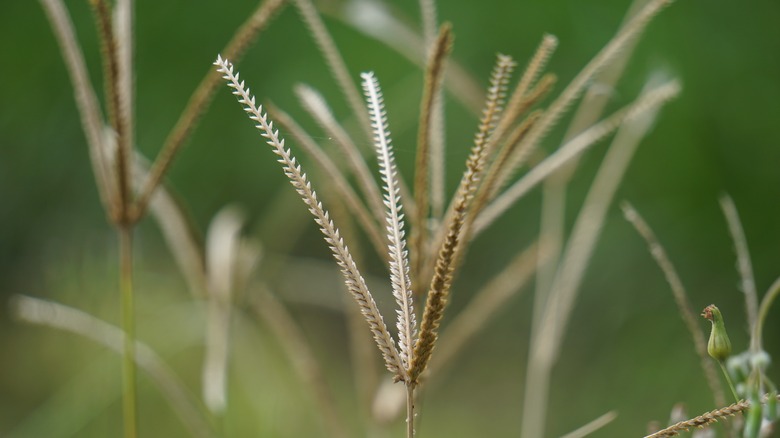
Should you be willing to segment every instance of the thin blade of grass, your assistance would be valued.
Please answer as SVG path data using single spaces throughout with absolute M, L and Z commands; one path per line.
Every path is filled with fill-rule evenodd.
M 407 25 L 407 21 L 400 17 L 393 11 L 386 7 L 384 3 L 359 1 L 357 2 L 347 2 L 345 9 L 325 10 L 324 12 L 354 28 L 360 32 L 381 42 L 404 57 L 413 64 L 424 70 L 426 66 L 428 47 L 423 36 Z M 445 87 L 450 91 L 452 97 L 461 103 L 465 109 L 478 116 L 483 101 L 482 88 L 466 69 L 454 60 L 448 60 L 447 74 L 444 80 Z
M 130 129 L 128 115 L 130 110 L 125 99 L 129 97 L 121 92 L 121 77 L 118 44 L 112 22 L 111 12 L 105 0 L 92 0 L 91 2 L 100 39 L 103 64 L 104 85 L 110 125 L 116 138 L 117 155 L 114 162 L 117 193 L 117 204 L 115 209 L 109 211 L 113 222 L 118 225 L 123 226 L 133 222 L 129 212 L 132 201 L 130 162 L 132 150 L 128 137 Z
M 473 338 L 486 327 L 496 313 L 512 298 L 518 295 L 533 276 L 537 254 L 537 245 L 533 244 L 516 254 L 512 260 L 497 274 L 487 281 L 483 287 L 478 290 L 463 310 L 459 313 L 449 322 L 433 359 L 430 365 L 429 374 L 439 376 L 444 367 L 452 363 L 454 359 Z
M 159 153 L 154 161 L 148 177 L 138 195 L 133 213 L 134 217 L 140 219 L 144 214 L 151 196 L 166 174 L 178 152 L 190 136 L 199 121 L 208 108 L 221 80 L 219 75 L 210 68 L 190 97 L 185 108 L 174 126 L 167 136 Z M 237 30 L 221 53 L 228 59 L 241 60 L 247 49 L 260 33 L 289 0 L 263 0 L 255 10 Z
M 445 174 L 446 170 L 445 153 L 445 121 L 443 88 L 444 78 L 442 76 L 442 85 L 437 89 L 431 110 L 429 136 L 430 134 L 431 166 L 431 215 L 435 222 L 441 219 L 444 207 L 445 189 Z M 437 17 L 436 5 L 434 0 L 419 0 L 421 15 L 423 42 L 427 51 L 431 51 L 436 39 Z
M 132 197 L 133 176 L 132 169 L 132 153 L 135 143 L 135 118 L 134 85 L 135 79 L 133 66 L 134 46 L 133 20 L 134 16 L 134 0 L 117 0 L 114 7 L 112 25 L 115 38 L 117 75 L 116 91 L 120 105 L 117 109 L 117 115 L 124 127 L 124 140 L 119 141 L 120 148 L 125 147 L 125 171 L 128 175 L 128 188 L 129 196 Z
M 84 312 L 67 306 L 49 301 L 21 295 L 16 295 L 11 302 L 12 308 L 16 316 L 25 322 L 47 326 L 77 334 L 103 345 L 118 354 L 122 354 L 124 334 L 121 329 Z M 135 340 L 136 351 L 135 360 L 140 368 L 146 372 L 167 400 L 193 436 L 204 437 L 215 437 L 213 429 L 203 409 L 197 400 L 186 388 L 176 375 L 148 345 Z
M 564 224 L 565 220 L 566 190 L 579 161 L 573 159 L 572 162 L 546 180 L 543 187 L 540 239 L 543 243 L 545 252 L 550 256 L 547 262 L 538 268 L 534 307 L 538 312 L 545 303 L 558 266 L 565 233 Z M 612 90 L 623 72 L 636 44 L 636 40 L 627 42 L 623 49 L 608 66 L 596 74 L 593 79 L 593 84 L 588 87 L 564 135 L 564 142 L 569 140 L 599 120 L 609 99 L 613 95 L 606 90 Z M 625 27 L 642 7 L 647 4 L 647 0 L 635 0 L 631 4 L 621 27 Z M 516 163 L 521 164 L 523 160 L 518 159 Z M 520 153 L 527 155 L 529 151 L 524 151 Z
M 583 438 L 604 427 L 616 419 L 617 415 L 617 411 L 610 411 L 597 418 L 577 429 L 561 437 L 562 438 Z
M 676 96 L 679 92 L 679 84 L 670 83 L 640 97 L 631 104 L 616 112 L 581 133 L 571 140 L 567 142 L 521 178 L 485 208 L 475 222 L 473 231 L 475 236 L 481 233 L 510 207 L 539 183 L 573 159 L 577 157 L 588 148 L 608 135 L 616 129 L 624 119 L 636 117 L 646 112 L 654 109 Z
M 101 202 L 106 212 L 112 211 L 115 205 L 116 182 L 110 177 L 111 171 L 104 153 L 103 136 L 103 131 L 105 124 L 95 91 L 90 81 L 83 53 L 77 40 L 71 19 L 64 5 L 62 0 L 39 0 L 50 22 L 55 38 L 59 45 L 74 91 L 74 95 L 83 129 L 87 140 L 89 155 Z
M 189 216 L 183 204 L 174 194 L 161 184 L 151 197 L 149 203 L 149 211 L 157 223 L 167 247 L 170 251 L 187 285 L 187 288 L 195 298 L 202 299 L 206 297 L 207 293 L 206 267 L 203 250 L 203 246 L 197 228 Z M 138 153 L 136 153 L 133 166 L 135 189 L 140 191 L 142 182 L 148 175 L 149 163 Z
M 737 260 L 737 267 L 741 281 L 741 289 L 745 296 L 746 313 L 748 322 L 752 332 L 756 324 L 758 313 L 758 298 L 752 264 L 744 231 L 739 216 L 738 212 L 733 200 L 728 194 L 723 194 L 720 199 L 721 208 L 726 219 L 731 236 L 734 244 Z M 755 348 L 755 344 L 750 347 Z
M 299 325 L 284 305 L 267 288 L 262 287 L 260 292 L 248 295 L 250 308 L 255 315 L 268 326 L 274 334 L 302 384 L 303 388 L 310 392 L 315 402 L 319 408 L 318 412 L 322 416 L 328 432 L 328 436 L 344 438 L 350 436 L 340 414 L 337 409 L 336 398 L 328 384 L 320 362 L 317 358 Z
M 528 109 L 529 105 L 528 93 L 533 83 L 543 70 L 547 62 L 557 47 L 558 41 L 554 35 L 546 34 L 543 38 L 534 54 L 526 67 L 507 104 L 507 109 L 497 125 L 495 134 L 492 140 L 491 150 L 498 144 L 518 118 Z
M 303 20 L 310 31 L 313 38 L 326 62 L 331 73 L 338 86 L 346 99 L 348 104 L 359 121 L 360 126 L 369 140 L 372 136 L 369 119 L 364 109 L 360 93 L 349 72 L 344 61 L 343 57 L 313 3 L 309 0 L 292 0 L 296 6 Z
M 562 254 L 561 262 L 554 277 L 541 313 L 533 316 L 529 362 L 535 365 L 529 367 L 525 397 L 522 432 L 523 437 L 543 437 L 547 414 L 547 404 L 550 375 L 559 355 L 563 338 L 579 292 L 583 277 L 603 227 L 607 212 L 616 191 L 640 142 L 646 135 L 654 121 L 659 107 L 655 107 L 639 116 L 625 119 L 621 124 L 611 146 L 603 160 L 575 222 L 571 235 Z M 679 90 L 679 84 L 673 81 L 647 91 L 642 95 L 650 95 L 661 89 Z
M 577 75 L 561 93 L 550 105 L 544 116 L 534 127 L 524 141 L 528 143 L 531 149 L 536 148 L 540 142 L 571 105 L 582 93 L 585 87 L 597 73 L 614 60 L 617 55 L 642 32 L 655 15 L 674 0 L 652 0 L 624 26 L 616 34 Z M 510 178 L 517 166 L 511 163 L 504 170 L 497 186 L 502 187 Z
M 295 93 L 303 106 L 327 134 L 334 139 L 336 144 L 341 150 L 358 181 L 359 185 L 379 224 L 385 219 L 385 213 L 380 190 L 359 150 L 347 133 L 334 117 L 330 108 L 320 93 L 306 85 L 300 84 L 295 87 Z
M 701 328 L 697 315 L 689 301 L 687 292 L 669 257 L 652 230 L 631 204 L 624 202 L 621 206 L 626 219 L 637 231 L 647 244 L 651 255 L 663 273 L 671 289 L 680 314 L 694 342 L 695 349 L 699 357 L 701 366 L 708 384 L 715 400 L 718 405 L 724 405 L 725 397 L 716 368 L 707 351 L 707 338 Z
M 285 112 L 273 105 L 265 105 L 272 118 L 292 136 L 300 147 L 318 164 L 327 177 L 325 181 L 333 185 L 332 191 L 337 193 L 360 225 L 369 238 L 377 254 L 387 262 L 389 262 L 384 241 L 380 227 L 363 202 L 351 187 L 338 167 L 306 131 L 299 125 Z
M 411 242 L 413 258 L 413 277 L 415 282 L 423 282 L 422 273 L 427 262 L 428 234 L 428 221 L 430 217 L 431 186 L 430 186 L 432 154 L 430 147 L 431 118 L 435 100 L 441 85 L 445 64 L 445 59 L 451 49 L 452 37 L 450 25 L 446 24 L 441 27 L 439 34 L 428 55 L 422 98 L 420 104 L 420 117 L 418 126 L 417 145 L 413 190 L 415 207 L 417 215 L 413 219 Z M 415 290 L 421 290 L 420 283 L 415 283 Z
M 230 339 L 230 324 L 233 296 L 236 291 L 235 279 L 238 272 L 240 239 L 240 231 L 244 224 L 243 214 L 235 207 L 226 207 L 219 211 L 212 221 L 208 231 L 205 249 L 207 263 L 208 285 L 205 346 L 201 379 L 203 399 L 208 409 L 215 415 L 223 415 L 227 407 L 227 373 Z

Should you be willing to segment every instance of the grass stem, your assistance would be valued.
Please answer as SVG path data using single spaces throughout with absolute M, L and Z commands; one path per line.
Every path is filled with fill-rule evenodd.
M 740 398 L 738 395 L 735 387 L 731 379 L 723 361 L 718 361 L 725 378 L 734 397 L 736 402 L 740 402 Z
M 414 392 L 415 386 L 413 383 L 409 383 L 406 385 L 407 393 L 407 438 L 414 438 L 414 419 L 415 415 L 414 402 Z
M 124 438 L 133 438 L 137 437 L 137 405 L 136 382 L 135 343 L 134 302 L 132 276 L 132 228 L 124 226 L 119 228 L 120 277 L 122 328 L 124 332 L 123 345 L 123 368 L 122 372 L 123 398 Z

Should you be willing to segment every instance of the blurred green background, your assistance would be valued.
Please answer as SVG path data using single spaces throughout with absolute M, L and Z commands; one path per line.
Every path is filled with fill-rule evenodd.
M 80 337 L 13 321 L 6 302 L 16 293 L 59 301 L 114 322 L 119 321 L 115 237 L 100 207 L 70 83 L 55 41 L 38 1 L 4 1 L 0 10 L 0 202 L 0 435 L 21 437 L 118 436 L 120 430 L 119 361 L 112 353 Z M 744 310 L 730 237 L 717 198 L 727 191 L 738 206 L 750 248 L 760 294 L 780 275 L 780 128 L 780 3 L 775 0 L 755 0 L 748 3 L 719 0 L 678 0 L 652 23 L 641 40 L 610 105 L 613 109 L 630 101 L 650 74 L 659 70 L 682 80 L 684 93 L 661 111 L 656 125 L 636 155 L 616 198 L 630 200 L 652 225 L 676 265 L 696 310 L 714 302 L 723 310 L 737 352 L 747 347 Z M 560 436 L 609 410 L 618 410 L 618 420 L 593 436 L 641 436 L 649 420 L 665 421 L 673 404 L 684 401 L 693 415 L 714 408 L 688 335 L 664 279 L 642 242 L 613 205 L 590 266 L 565 340 L 562 361 L 554 368 L 547 436 Z M 300 266 L 317 262 L 333 277 L 327 249 L 268 149 L 224 88 L 176 162 L 167 180 L 202 231 L 221 207 L 235 202 L 247 212 L 246 234 L 263 243 L 267 259 L 257 277 L 271 285 L 295 315 L 324 365 L 340 410 L 356 432 L 362 424 L 352 388 L 357 370 L 350 369 L 344 319 L 340 312 L 343 292 L 330 277 L 309 279 L 314 291 L 302 291 L 284 282 L 284 272 L 307 277 Z M 190 94 L 236 27 L 257 4 L 252 0 L 228 2 L 137 1 L 137 145 L 149 158 L 155 155 Z M 554 0 L 544 2 L 440 1 L 438 18 L 452 22 L 456 38 L 452 57 L 484 85 L 497 52 L 511 54 L 523 66 L 545 32 L 555 34 L 561 43 L 549 66 L 565 85 L 614 33 L 629 5 L 626 0 Z M 532 297 L 528 289 L 499 314 L 420 401 L 419 436 L 519 436 Z M 229 412 L 224 424 L 230 436 L 325 436 L 316 409 L 267 328 L 247 311 L 235 311 Z M 191 299 L 154 222 L 146 220 L 136 234 L 139 338 L 156 347 L 193 392 L 199 394 L 204 309 Z M 287 6 L 251 49 L 239 68 L 257 96 L 285 108 L 326 143 L 295 100 L 292 87 L 301 81 L 321 90 L 341 118 L 349 111 L 295 9 Z M 382 83 L 402 174 L 410 181 L 421 79 L 421 70 L 392 50 L 331 15 L 324 17 L 353 75 L 373 69 Z M 540 195 L 537 188 L 476 243 L 455 286 L 451 315 L 467 302 L 472 291 L 538 233 Z M 448 190 L 456 186 L 478 119 L 447 92 Z M 184 428 L 144 375 L 140 376 L 141 430 L 143 436 L 187 436 Z M 101 84 L 99 48 L 87 1 L 68 1 L 95 85 Z M 586 156 L 570 188 L 568 218 L 573 221 L 606 146 L 602 143 Z M 774 309 L 764 340 L 773 357 L 780 358 L 780 309 Z M 402 0 L 391 5 L 416 28 L 420 18 L 416 1 Z M 372 257 L 365 271 L 375 284 L 386 274 Z M 318 4 L 324 9 L 338 12 L 345 4 L 332 0 Z M 563 133 L 560 127 L 544 143 L 552 151 Z M 389 436 L 401 436 L 401 420 L 388 427 Z

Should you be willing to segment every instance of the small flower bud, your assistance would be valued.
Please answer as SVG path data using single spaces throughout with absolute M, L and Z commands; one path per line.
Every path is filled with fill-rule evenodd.
M 731 344 L 726 331 L 722 315 L 718 308 L 714 305 L 709 305 L 703 311 L 702 316 L 712 322 L 712 328 L 708 344 L 708 352 L 710 356 L 719 361 L 723 361 L 729 357 L 731 353 Z

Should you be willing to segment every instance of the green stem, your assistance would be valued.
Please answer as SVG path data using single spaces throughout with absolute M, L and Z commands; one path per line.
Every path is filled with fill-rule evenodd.
M 739 402 L 740 400 L 734 385 L 725 366 L 723 361 L 718 361 L 719 364 L 727 382 L 734 397 L 736 402 Z
M 124 333 L 123 344 L 123 366 L 122 373 L 123 395 L 124 438 L 137 438 L 137 406 L 136 383 L 135 342 L 134 303 L 132 275 L 132 258 L 133 254 L 132 241 L 132 226 L 119 226 L 120 275 L 121 305 L 122 328 Z

